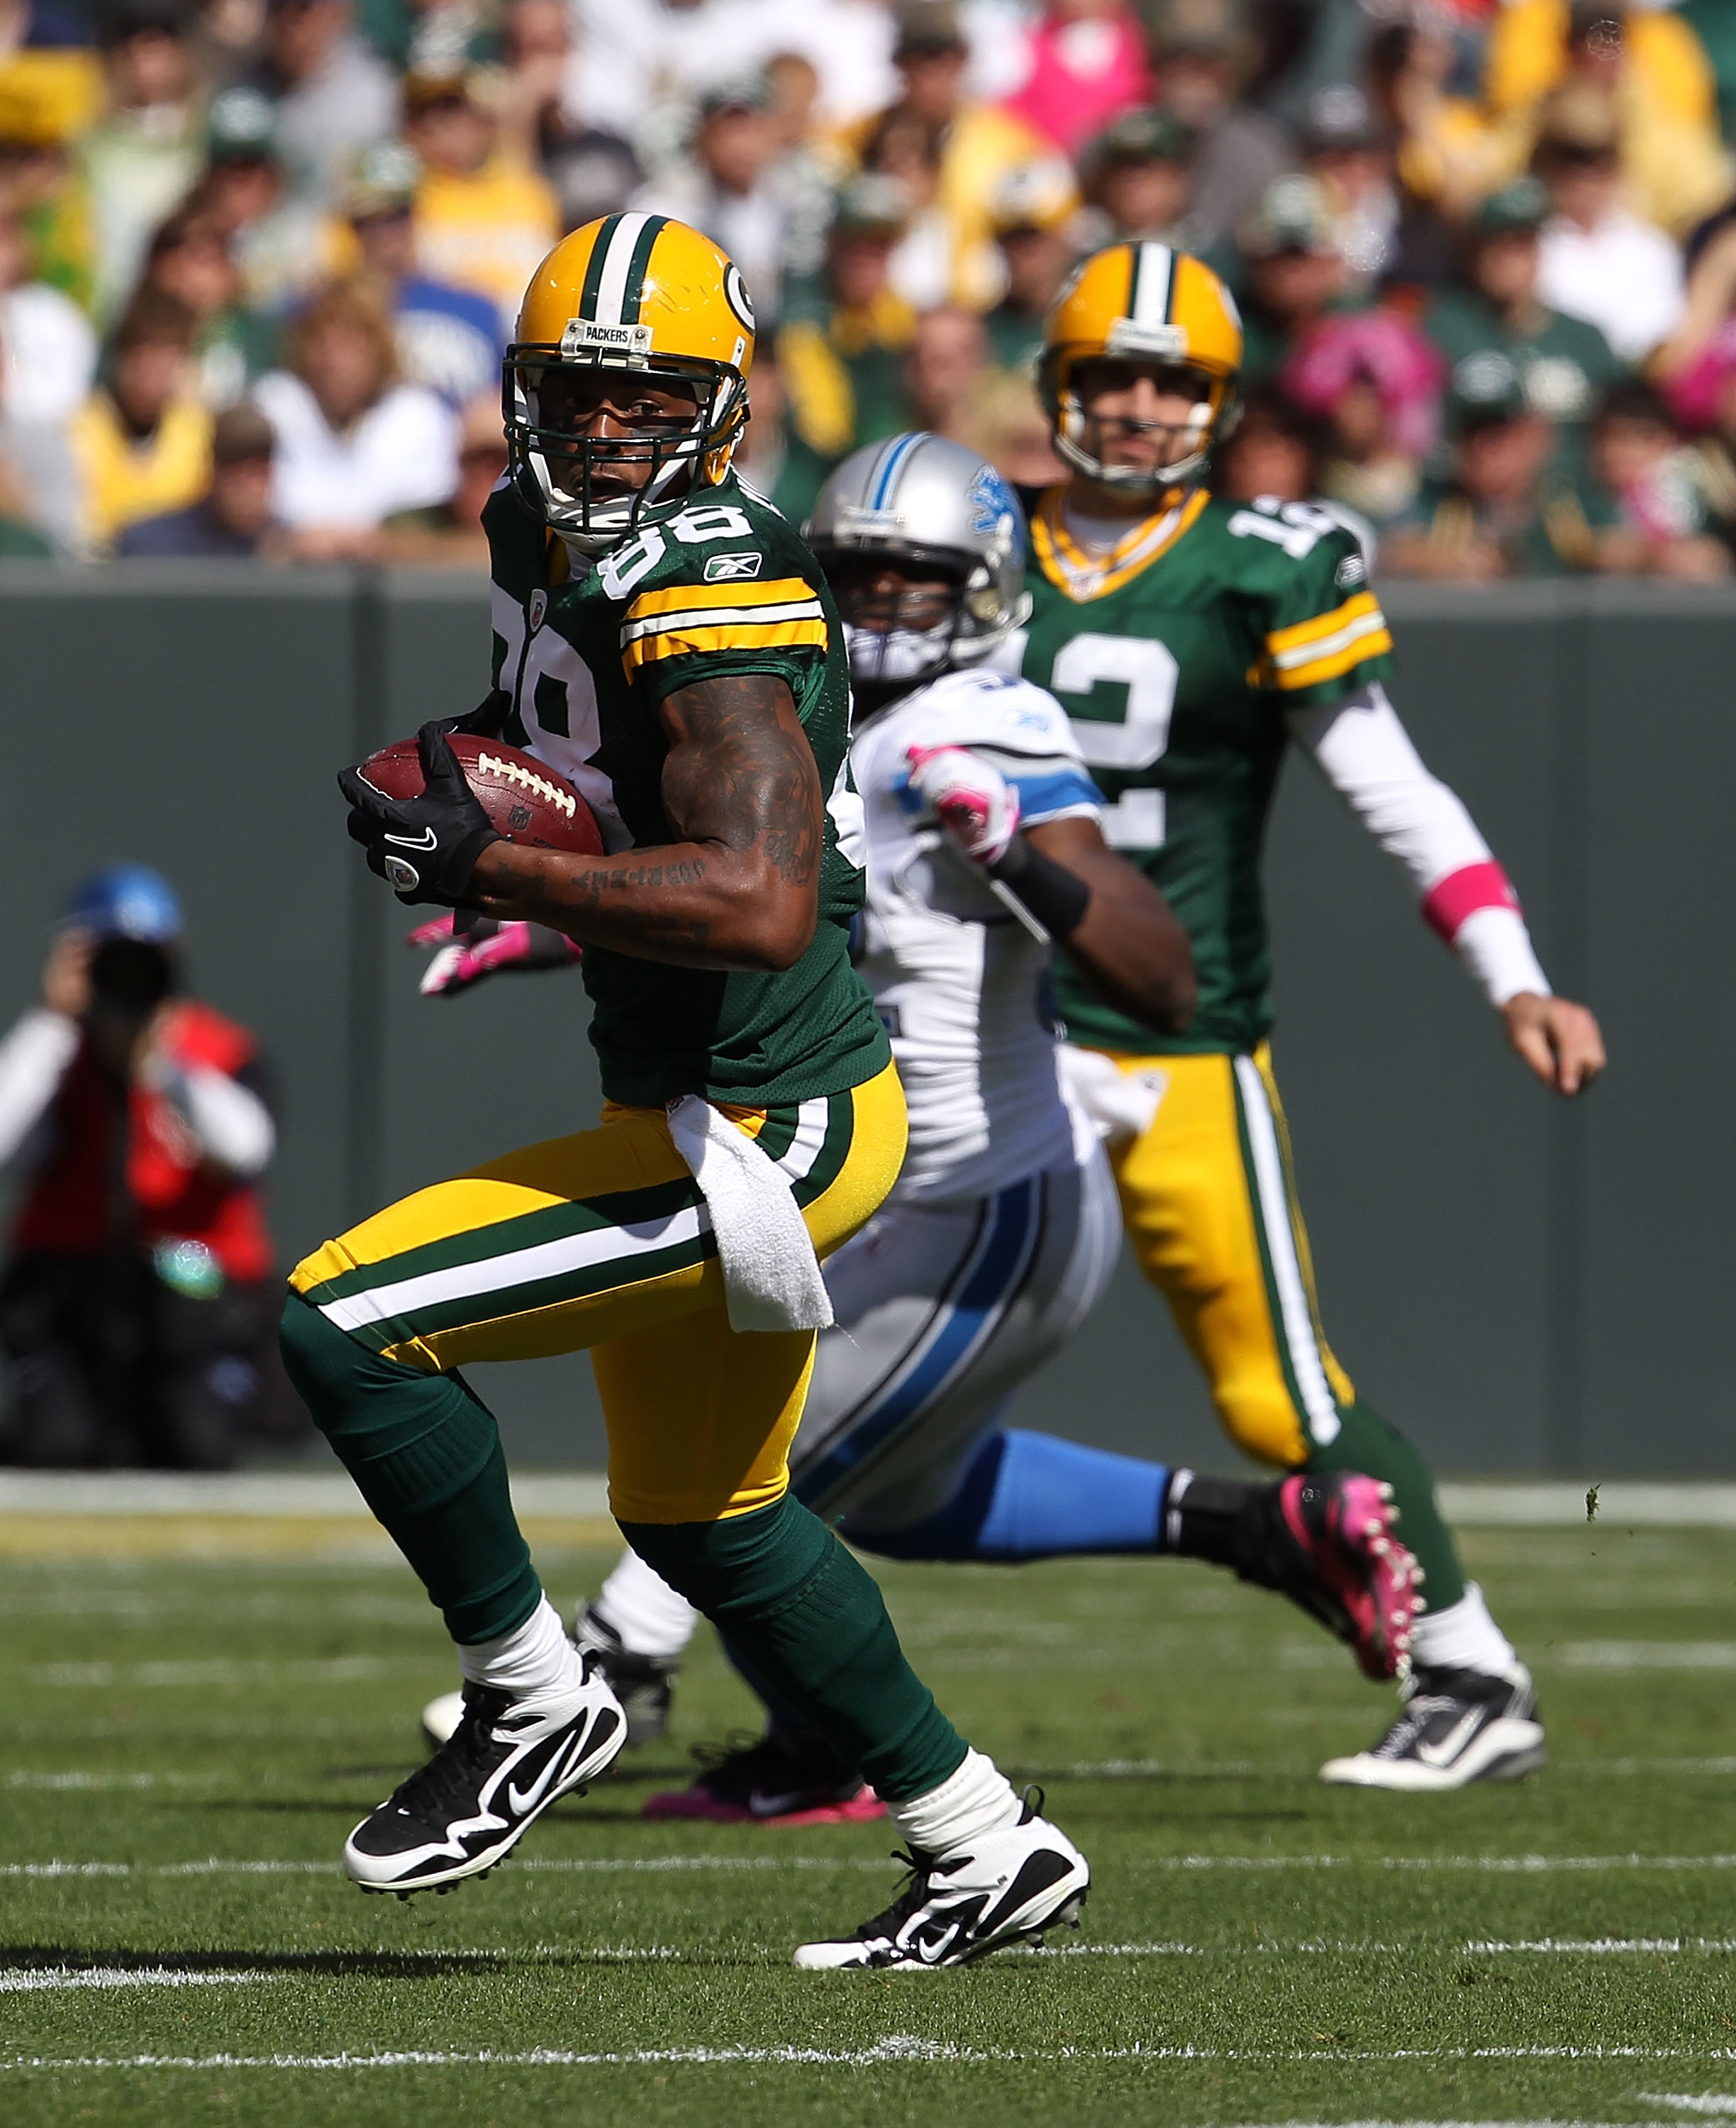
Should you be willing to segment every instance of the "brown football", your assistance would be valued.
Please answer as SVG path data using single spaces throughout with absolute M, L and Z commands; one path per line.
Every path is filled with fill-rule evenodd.
M 452 734 L 448 740 L 472 788 L 500 836 L 518 843 L 582 855 L 603 854 L 605 846 L 595 817 L 586 803 L 562 777 L 528 753 L 502 743 L 465 734 Z M 399 800 L 420 795 L 425 781 L 416 739 L 410 737 L 370 756 L 360 767 L 361 777 L 386 796 Z

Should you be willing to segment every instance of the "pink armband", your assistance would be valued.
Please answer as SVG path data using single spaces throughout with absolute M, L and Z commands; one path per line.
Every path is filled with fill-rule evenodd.
M 1467 919 L 1485 908 L 1504 908 L 1518 914 L 1520 907 L 1516 894 L 1501 865 L 1492 859 L 1461 867 L 1439 881 L 1424 898 L 1421 910 L 1426 923 L 1450 945 Z

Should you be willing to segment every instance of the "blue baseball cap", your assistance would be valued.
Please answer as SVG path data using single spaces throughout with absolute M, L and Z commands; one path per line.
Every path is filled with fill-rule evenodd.
M 102 939 L 123 938 L 165 947 L 178 942 L 183 929 L 182 912 L 175 892 L 160 874 L 142 865 L 123 863 L 107 867 L 84 880 L 74 891 L 66 907 L 66 922 Z

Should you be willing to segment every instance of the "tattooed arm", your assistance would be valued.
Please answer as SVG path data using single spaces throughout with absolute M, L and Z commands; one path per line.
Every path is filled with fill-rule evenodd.
M 787 686 L 772 675 L 754 673 L 715 677 L 671 694 L 659 710 L 670 743 L 661 790 L 671 842 L 610 857 L 580 857 L 497 841 L 482 852 L 472 879 L 471 895 L 487 915 L 543 923 L 578 940 L 646 959 L 701 969 L 772 971 L 790 967 L 811 943 L 816 924 L 825 802 L 813 753 Z

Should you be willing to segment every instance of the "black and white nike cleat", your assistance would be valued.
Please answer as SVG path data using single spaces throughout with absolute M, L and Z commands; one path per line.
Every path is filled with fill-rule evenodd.
M 928 1971 L 966 1964 L 1018 1941 L 1036 1939 L 1053 1925 L 1076 1926 L 1090 1885 L 1089 1864 L 1070 1840 L 1038 1814 L 1041 1794 L 1032 1791 L 1018 1824 L 944 1856 L 908 1854 L 912 1878 L 892 1905 L 845 1938 L 805 1943 L 796 1950 L 792 1963 L 800 1970 Z
M 637 1746 L 660 1739 L 666 1731 L 679 1664 L 675 1659 L 641 1655 L 625 1650 L 612 1627 L 588 1604 L 581 1608 L 571 1637 L 614 1689 L 626 1721 L 626 1745 Z M 423 1736 L 430 1751 L 439 1750 L 455 1732 L 463 1715 L 463 1693 L 455 1690 L 428 1702 L 420 1717 Z
M 443 1888 L 488 1871 L 505 1859 L 536 1818 L 562 1796 L 581 1789 L 608 1768 L 624 1744 L 626 1722 L 607 1680 L 587 1661 L 578 1688 L 544 1699 L 519 1699 L 472 1684 L 463 1689 L 463 1717 L 443 1747 L 351 1832 L 343 1855 L 346 1871 L 363 1891 L 410 1896 L 419 1890 Z
M 1326 1783 L 1423 1793 L 1456 1789 L 1476 1781 L 1518 1779 L 1543 1766 L 1548 1754 L 1529 1672 L 1521 1665 L 1501 1676 L 1463 1670 L 1420 1669 L 1413 1675 L 1402 1709 L 1383 1739 L 1370 1750 L 1326 1762 L 1319 1776 Z

